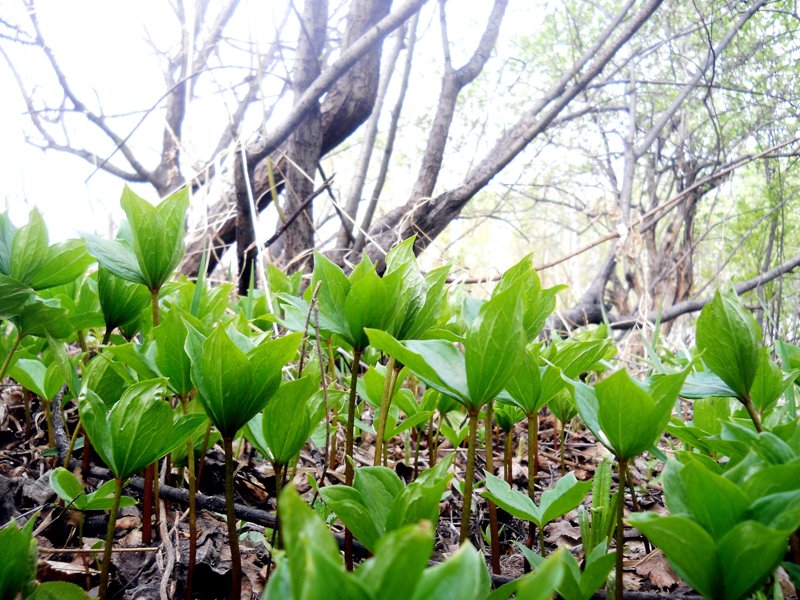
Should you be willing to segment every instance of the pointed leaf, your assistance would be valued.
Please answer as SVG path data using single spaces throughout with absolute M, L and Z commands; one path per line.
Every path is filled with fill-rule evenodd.
M 703 361 L 740 397 L 747 396 L 754 381 L 759 362 L 761 333 L 758 325 L 752 315 L 744 310 L 735 296 L 721 293 L 717 291 L 713 300 L 703 308 L 696 326 L 697 348 L 703 352 Z
M 471 544 L 462 544 L 457 552 L 442 563 L 423 572 L 411 598 L 413 600 L 426 600 L 434 598 L 438 600 L 476 600 L 483 599 L 488 591 L 485 585 L 486 566 L 482 558 Z
M 675 516 L 658 516 L 652 513 L 638 513 L 630 516 L 628 521 L 662 550 L 679 576 L 707 598 L 722 600 L 725 596 L 722 587 L 722 566 L 726 563 L 718 559 L 716 545 L 712 537 L 699 525 L 687 517 Z
M 505 386 L 517 364 L 527 341 L 522 319 L 524 307 L 520 290 L 515 286 L 494 296 L 481 307 L 478 317 L 467 332 L 465 344 L 465 357 L 467 380 L 470 397 L 470 407 L 476 408 L 494 399 Z
M 738 600 L 748 596 L 762 585 L 780 563 L 786 551 L 788 533 L 776 531 L 760 523 L 747 521 L 739 524 L 728 532 L 719 542 L 719 560 L 724 570 L 725 599 Z
M 147 285 L 147 281 L 142 274 L 133 249 L 128 243 L 120 240 L 107 240 L 99 236 L 82 232 L 81 237 L 85 240 L 88 252 L 104 267 L 117 276 L 128 281 L 140 284 Z
M 281 466 L 289 465 L 291 460 L 298 455 L 310 435 L 312 426 L 308 410 L 308 400 L 317 391 L 319 383 L 319 377 L 312 375 L 297 380 L 284 383 L 272 397 L 263 412 L 263 433 L 265 441 L 271 452 L 273 461 Z

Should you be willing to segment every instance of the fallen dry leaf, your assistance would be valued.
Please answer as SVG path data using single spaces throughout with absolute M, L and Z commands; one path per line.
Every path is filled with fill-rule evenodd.
M 666 558 L 659 550 L 652 552 L 638 563 L 635 570 L 638 575 L 645 577 L 655 586 L 662 590 L 674 588 L 680 581 L 671 568 Z

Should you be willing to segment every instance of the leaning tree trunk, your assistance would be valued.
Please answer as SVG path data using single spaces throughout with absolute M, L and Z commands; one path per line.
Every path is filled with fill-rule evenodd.
M 348 139 L 364 122 L 372 111 L 378 85 L 382 44 L 377 42 L 342 76 L 331 87 L 325 95 L 320 108 L 321 115 L 322 137 L 320 155 L 323 156 Z M 209 242 L 212 249 L 207 266 L 209 272 L 215 268 L 226 248 L 236 241 L 236 219 L 230 208 L 236 204 L 236 190 L 232 185 L 220 200 L 209 207 L 209 227 L 192 236 L 187 242 L 187 250 L 180 268 L 181 272 L 189 276 L 196 276 L 205 245 Z M 391 0 L 352 0 L 341 50 L 348 48 L 379 21 L 387 15 L 392 4 Z M 275 172 L 286 170 L 284 156 L 287 150 L 285 143 L 278 151 L 248 158 L 256 163 L 253 172 L 251 184 L 258 212 L 262 210 L 272 201 L 267 163 L 272 160 Z M 275 191 L 279 192 L 283 187 L 283 180 L 278 180 Z
M 322 126 L 320 105 L 316 102 L 289 138 L 287 146 L 287 160 L 284 164 L 285 196 L 284 215 L 293 215 L 304 206 L 314 191 L 314 175 L 320 158 L 322 146 Z M 303 13 L 303 26 L 299 35 L 298 52 L 292 80 L 295 99 L 299 99 L 312 81 L 319 76 L 327 22 L 327 0 L 306 0 Z M 284 244 L 284 260 L 288 271 L 310 271 L 311 265 L 310 250 L 314 248 L 314 229 L 312 204 L 308 204 L 286 230 Z

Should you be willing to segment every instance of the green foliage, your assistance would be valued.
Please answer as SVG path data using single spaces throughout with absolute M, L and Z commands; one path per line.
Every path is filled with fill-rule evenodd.
M 637 383 L 624 371 L 619 371 L 593 387 L 577 381 L 573 382 L 578 412 L 595 437 L 619 458 L 624 459 L 632 458 L 650 448 L 663 432 L 688 371 L 654 377 L 647 387 Z
M 298 333 L 258 344 L 239 334 L 230 335 L 223 326 L 216 326 L 207 337 L 191 326 L 184 345 L 191 362 L 191 380 L 197 389 L 200 400 L 208 416 L 223 436 L 231 437 L 264 407 L 280 385 L 282 367 L 295 356 L 302 336 Z
M 136 324 L 150 304 L 151 298 L 146 287 L 118 276 L 101 264 L 97 273 L 97 281 L 98 293 L 106 329 L 110 332 L 117 328 L 124 328 Z
M 602 545 L 606 547 L 611 540 L 617 521 L 619 493 L 611 494 L 611 464 L 609 460 L 602 460 L 597 466 L 592 481 L 591 506 L 588 511 L 582 506 L 578 506 L 578 518 L 583 548 L 587 554 L 592 553 L 594 549 Z
M 754 318 L 742 308 L 735 296 L 717 291 L 712 302 L 704 307 L 698 320 L 696 330 L 697 346 L 703 353 L 703 360 L 740 398 L 748 395 L 755 379 L 759 364 L 761 332 Z
M 189 203 L 188 189 L 184 188 L 165 199 L 157 206 L 152 205 L 125 186 L 120 203 L 128 219 L 128 229 L 121 232 L 120 238 L 112 241 L 87 233 L 82 234 L 89 251 L 101 265 L 117 276 L 128 281 L 145 285 L 149 290 L 159 290 L 170 277 L 184 255 L 184 222 Z
M 563 566 L 563 574 L 559 583 L 555 584 L 555 589 L 561 597 L 573 600 L 588 600 L 593 597 L 597 589 L 602 587 L 614 565 L 614 553 L 607 553 L 607 544 L 602 542 L 589 552 L 588 548 L 583 572 L 574 556 L 562 548 L 558 556 Z M 548 562 L 538 554 L 521 543 L 515 542 L 517 547 L 532 566 L 535 572 L 539 572 Z M 553 563 L 556 558 L 556 554 L 549 560 Z
M 730 479 L 711 470 L 702 461 L 692 460 L 684 465 L 673 461 L 668 463 L 664 478 L 665 499 L 672 515 L 663 516 L 647 513 L 632 515 L 628 520 L 646 535 L 664 552 L 679 575 L 707 598 L 736 600 L 747 596 L 761 586 L 781 561 L 786 549 L 788 536 L 800 525 L 800 488 L 787 492 L 782 491 L 760 495 L 765 491 L 757 486 L 742 489 Z
M 38 551 L 36 542 L 32 535 L 35 518 L 31 518 L 21 530 L 13 520 L 0 529 L 0 546 L 3 550 L 3 559 L 0 563 L 0 600 L 14 600 L 18 598 L 25 600 L 85 600 L 89 597 L 82 589 L 73 584 L 65 582 L 50 582 L 39 584 L 36 581 Z
M 50 472 L 49 482 L 52 488 L 61 499 L 65 501 L 67 508 L 83 511 L 94 510 L 108 510 L 112 509 L 115 483 L 112 479 L 99 487 L 96 491 L 87 494 L 78 479 L 69 471 L 60 466 Z M 137 503 L 134 498 L 122 495 L 119 507 L 133 506 Z
M 408 525 L 424 520 L 434 523 L 438 521 L 439 502 L 451 476 L 448 472 L 452 456 L 424 473 L 408 486 L 404 486 L 398 475 L 390 469 L 383 467 L 365 467 L 356 470 L 352 487 L 341 485 L 327 486 L 319 490 L 322 498 L 344 524 L 365 547 L 374 551 L 382 537 L 387 533 Z
M 10 600 L 16 598 L 18 594 L 27 595 L 32 591 L 36 574 L 37 562 L 37 546 L 32 534 L 35 519 L 32 519 L 20 530 L 14 520 L 0 529 L 0 545 L 3 549 L 4 558 L 0 563 L 0 600 Z
M 582 501 L 592 485 L 590 481 L 580 482 L 575 478 L 574 473 L 570 473 L 558 481 L 554 488 L 542 493 L 538 507 L 527 494 L 511 488 L 506 481 L 486 472 L 486 491 L 482 494 L 494 503 L 514 516 L 534 523 L 540 528 L 577 507 Z
M 86 390 L 79 403 L 79 409 L 85 430 L 95 450 L 117 478 L 127 478 L 167 454 L 187 440 L 205 422 L 205 416 L 196 414 L 177 416 L 172 409 L 163 399 L 167 383 L 163 378 L 144 381 L 131 385 L 108 412 L 103 401 L 91 390 Z
M 288 465 L 298 454 L 308 439 L 315 424 L 312 423 L 309 404 L 311 397 L 319 390 L 319 374 L 311 374 L 297 380 L 284 383 L 277 390 L 261 414 L 253 417 L 245 426 L 244 433 L 248 440 L 272 463 L 283 466 Z

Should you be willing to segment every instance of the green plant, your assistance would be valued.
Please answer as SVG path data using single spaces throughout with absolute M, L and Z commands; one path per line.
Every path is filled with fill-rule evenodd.
M 443 340 L 414 340 L 398 341 L 386 332 L 372 329 L 367 330 L 372 345 L 403 363 L 425 383 L 463 404 L 469 417 L 468 452 L 465 478 L 463 511 L 461 525 L 461 542 L 468 538 L 474 471 L 477 428 L 480 410 L 501 392 L 515 368 L 526 342 L 526 335 L 523 325 L 524 309 L 522 281 L 516 279 L 513 285 L 505 284 L 480 308 L 478 315 L 468 329 L 465 338 L 463 355 L 451 342 Z
M 659 375 L 652 378 L 646 386 L 632 379 L 626 372 L 621 370 L 592 387 L 578 381 L 573 381 L 576 403 L 579 414 L 596 438 L 613 453 L 617 460 L 619 493 L 616 544 L 616 598 L 621 600 L 623 589 L 622 573 L 624 492 L 626 485 L 627 462 L 652 447 L 664 431 L 688 370 L 668 375 Z
M 486 473 L 486 491 L 482 494 L 512 515 L 535 524 L 539 530 L 539 550 L 542 555 L 546 554 L 543 529 L 548 523 L 574 509 L 581 503 L 592 484 L 588 481 L 584 482 L 579 482 L 572 473 L 560 479 L 554 488 L 543 492 L 538 506 L 528 495 L 511 488 L 507 482 L 489 473 Z
M 586 549 L 586 557 L 583 571 L 574 556 L 569 551 L 562 551 L 561 558 L 564 568 L 564 572 L 560 582 L 556 587 L 559 596 L 571 600 L 591 600 L 598 588 L 602 587 L 614 565 L 615 558 L 613 553 L 607 553 L 607 543 L 603 542 L 590 551 Z M 534 570 L 537 573 L 546 563 L 545 558 L 518 542 L 516 544 Z
M 652 513 L 639 513 L 629 518 L 630 523 L 641 530 L 665 553 L 676 572 L 706 598 L 733 600 L 745 598 L 760 587 L 780 563 L 786 551 L 788 537 L 800 524 L 800 492 L 795 481 L 775 480 L 776 471 L 763 475 L 751 474 L 742 486 L 711 469 L 704 461 L 685 456 L 686 464 L 668 461 L 663 480 L 666 502 L 671 514 L 667 516 L 659 516 Z M 796 488 L 788 491 L 781 489 L 788 483 Z
M 416 480 L 405 486 L 395 472 L 385 467 L 365 467 L 357 469 L 352 487 L 344 485 L 327 486 L 319 490 L 321 497 L 329 507 L 362 544 L 370 550 L 375 551 L 379 541 L 385 535 L 404 526 L 424 520 L 433 523 L 438 522 L 439 502 L 452 475 L 447 472 L 452 461 L 449 457 L 435 467 L 421 474 Z
M 190 415 L 176 416 L 172 408 L 163 400 L 167 382 L 163 379 L 141 381 L 128 387 L 109 411 L 103 401 L 91 390 L 86 390 L 79 402 L 79 409 L 84 428 L 96 452 L 111 470 L 115 477 L 114 497 L 112 502 L 101 570 L 100 597 L 105 598 L 108 587 L 111 553 L 116 525 L 117 512 L 121 501 L 124 480 L 143 468 L 164 456 L 185 442 L 205 421 L 205 415 Z
M 103 484 L 94 492 L 86 493 L 83 486 L 74 474 L 62 467 L 58 467 L 51 472 L 49 477 L 50 485 L 59 497 L 66 502 L 68 508 L 84 512 L 91 510 L 110 510 L 113 504 L 114 486 L 114 481 L 110 480 Z M 133 506 L 137 503 L 134 498 L 127 496 L 121 496 L 119 507 Z
M 225 479 L 228 532 L 232 555 L 232 581 L 231 598 L 238 599 L 241 595 L 241 561 L 234 509 L 233 458 L 233 438 L 268 402 L 278 389 L 282 380 L 282 367 L 295 356 L 301 340 L 301 333 L 292 334 L 273 340 L 256 342 L 232 328 L 228 331 L 222 326 L 215 327 L 207 337 L 190 325 L 185 344 L 186 352 L 191 361 L 191 377 L 204 410 L 222 436 L 225 458 Z
M 603 459 L 596 467 L 592 482 L 592 499 L 590 509 L 586 510 L 583 506 L 578 506 L 578 519 L 584 552 L 588 555 L 597 547 L 601 545 L 607 547 L 613 537 L 618 515 L 618 504 L 621 500 L 620 490 L 611 495 L 611 465 L 609 460 Z
M 320 380 L 319 372 L 313 372 L 300 379 L 284 383 L 271 398 L 261 414 L 254 416 L 244 428 L 245 437 L 273 464 L 277 479 L 282 487 L 286 482 L 289 467 L 295 459 L 308 439 L 314 426 L 309 408 L 309 400 L 319 390 Z
M 338 547 L 324 523 L 289 485 L 282 491 L 279 505 L 286 552 L 268 583 L 264 596 L 268 600 L 305 600 L 329 598 L 333 592 L 337 597 L 353 599 L 404 598 L 423 600 L 430 598 L 456 598 L 466 600 L 503 600 L 515 592 L 518 600 L 544 600 L 551 597 L 560 580 L 563 568 L 561 555 L 551 557 L 540 570 L 490 593 L 490 581 L 483 558 L 471 545 L 465 544 L 444 562 L 428 568 L 428 560 L 433 547 L 433 531 L 430 520 L 406 525 L 385 534 L 376 544 L 374 556 L 366 560 L 353 572 L 348 572 L 342 562 Z
M 56 598 L 67 600 L 85 600 L 89 597 L 80 587 L 67 582 L 48 582 L 40 584 L 36 582 L 38 549 L 32 533 L 36 518 L 31 518 L 21 530 L 14 520 L 0 528 L 0 546 L 3 550 L 3 559 L 0 563 L 0 600 L 14 600 L 18 598 L 25 600 L 45 600 Z

